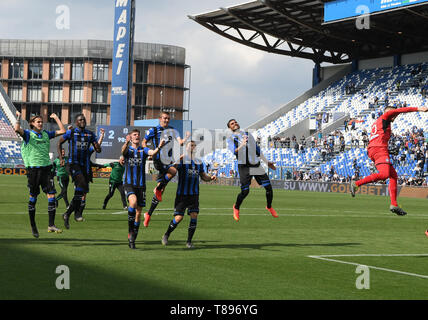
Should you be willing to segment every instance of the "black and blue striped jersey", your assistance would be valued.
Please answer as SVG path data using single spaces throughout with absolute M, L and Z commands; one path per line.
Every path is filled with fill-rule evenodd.
M 138 148 L 134 148 L 130 146 L 127 153 L 124 156 L 125 163 L 124 165 L 125 169 L 123 177 L 123 184 L 135 187 L 142 188 L 146 186 L 145 175 L 145 168 L 146 160 L 148 156 L 149 148 L 144 148 L 140 146 Z
M 184 157 L 177 166 L 178 176 L 178 183 L 176 195 L 199 195 L 199 178 L 202 173 L 206 171 L 202 162 L 197 159 L 192 159 Z
M 151 139 L 153 142 L 153 150 L 159 146 L 161 140 L 164 139 L 165 143 L 163 150 L 168 150 L 169 148 L 168 155 L 170 157 L 172 157 L 172 146 L 167 146 L 167 144 L 172 143 L 178 138 L 180 138 L 178 131 L 174 127 L 168 126 L 165 128 L 159 125 L 158 126 L 150 128 L 147 132 L 144 138 L 148 143 Z M 154 156 L 154 160 L 159 160 L 161 155 L 162 150 Z
M 89 168 L 90 162 L 90 148 L 91 144 L 97 141 L 95 134 L 91 131 L 85 129 L 81 130 L 78 128 L 74 128 L 68 131 L 62 136 L 66 142 L 68 140 L 69 148 L 69 158 L 68 162 L 71 164 L 77 164 L 83 167 Z
M 247 132 L 240 131 L 240 132 L 232 134 L 227 140 L 228 148 L 236 157 L 238 161 L 238 165 L 242 165 L 252 167 L 256 167 L 260 165 L 260 148 L 257 144 L 253 136 Z M 242 148 L 237 152 L 235 151 L 243 141 L 244 136 L 248 137 L 247 145 Z

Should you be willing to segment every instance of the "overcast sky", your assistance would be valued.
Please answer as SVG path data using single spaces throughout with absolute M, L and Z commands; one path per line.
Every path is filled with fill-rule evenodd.
M 193 122 L 193 128 L 224 128 L 227 120 L 235 117 L 243 127 L 250 125 L 307 90 L 311 87 L 313 62 L 301 59 L 267 53 L 241 45 L 212 32 L 187 17 L 188 16 L 215 10 L 221 7 L 227 7 L 246 2 L 241 0 L 136 0 L 136 19 L 135 42 L 159 43 L 179 46 L 186 48 L 186 63 L 191 66 L 190 117 Z M 114 0 L 0 0 L 0 37 L 7 39 L 89 39 L 112 40 L 114 21 Z M 61 5 L 66 5 L 70 10 L 70 29 L 60 30 L 56 28 L 56 20 L 58 16 L 55 9 Z

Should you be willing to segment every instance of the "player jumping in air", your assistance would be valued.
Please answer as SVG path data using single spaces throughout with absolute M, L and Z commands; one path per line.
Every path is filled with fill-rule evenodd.
M 154 190 L 154 194 L 149 212 L 145 213 L 144 222 L 144 226 L 148 227 L 149 222 L 153 213 L 157 206 L 162 200 L 162 195 L 169 181 L 176 175 L 177 171 L 173 166 L 172 153 L 172 144 L 174 140 L 178 141 L 180 145 L 183 145 L 189 137 L 191 133 L 187 132 L 186 138 L 182 139 L 181 138 L 173 127 L 169 125 L 170 119 L 170 114 L 167 112 L 161 112 L 159 120 L 159 125 L 148 130 L 148 131 L 143 140 L 142 145 L 143 147 L 147 147 L 147 142 L 152 141 L 155 148 L 158 146 L 161 139 L 165 140 L 167 144 L 172 143 L 167 155 L 160 154 L 160 153 L 153 157 L 153 162 L 154 166 L 159 172 L 157 182 L 158 182 L 157 186 Z
M 129 135 L 127 135 L 125 144 L 122 146 L 121 153 L 125 160 L 124 185 L 124 189 L 129 202 L 128 209 L 128 244 L 131 249 L 135 249 L 135 242 L 138 235 L 140 225 L 141 213 L 142 209 L 145 205 L 145 193 L 146 189 L 145 172 L 145 165 L 147 157 L 156 155 L 165 144 L 165 140 L 160 140 L 158 146 L 153 150 L 148 149 L 150 148 L 140 146 L 140 132 L 138 129 L 134 129 Z
M 233 206 L 233 216 L 236 221 L 240 219 L 239 214 L 240 206 L 245 198 L 249 194 L 251 181 L 253 177 L 256 179 L 257 183 L 265 188 L 266 192 L 267 205 L 266 208 L 273 217 L 277 218 L 278 215 L 272 206 L 273 194 L 273 190 L 268 176 L 260 164 L 260 159 L 264 161 L 272 171 L 276 169 L 274 163 L 267 160 L 264 156 L 252 135 L 249 134 L 240 130 L 240 126 L 235 119 L 230 119 L 227 124 L 227 127 L 232 131 L 232 135 L 228 139 L 228 148 L 236 157 L 238 161 L 238 168 L 241 185 L 241 192 L 237 197 L 235 204 Z
M 85 197 L 89 190 L 89 183 L 92 179 L 92 175 L 90 161 L 90 148 L 92 144 L 97 153 L 101 153 L 101 147 L 96 138 L 95 134 L 91 131 L 86 129 L 86 117 L 82 114 L 80 114 L 75 117 L 75 128 L 67 130 L 65 134 L 60 139 L 58 143 L 58 153 L 60 160 L 60 165 L 65 166 L 65 161 L 62 156 L 62 144 L 67 141 L 69 145 L 69 172 L 75 185 L 75 189 L 74 196 L 71 202 L 63 216 L 64 222 L 64 226 L 69 230 L 69 218 L 73 211 L 75 212 L 75 221 L 79 222 L 84 221 L 83 216 L 83 211 L 85 204 Z
M 166 232 L 162 238 L 162 244 L 167 246 L 169 236 L 183 219 L 186 208 L 191 218 L 188 229 L 188 236 L 186 244 L 187 248 L 193 248 L 192 239 L 196 229 L 199 210 L 199 176 L 203 180 L 209 182 L 217 179 L 215 175 L 212 176 L 207 174 L 204 169 L 203 163 L 198 159 L 194 159 L 194 151 L 196 147 L 196 143 L 193 141 L 188 141 L 186 148 L 186 153 L 174 167 L 178 170 L 178 183 L 174 208 L 174 217 L 171 221 Z
M 50 144 L 50 139 L 63 134 L 65 129 L 62 123 L 56 114 L 53 114 L 49 117 L 55 120 L 59 128 L 57 131 L 47 131 L 43 130 L 43 120 L 41 116 L 35 116 L 30 119 L 29 124 L 31 130 L 23 130 L 20 125 L 20 120 L 21 114 L 17 110 L 16 115 L 17 121 L 14 127 L 16 133 L 18 133 L 23 139 L 21 146 L 22 157 L 27 170 L 28 187 L 30 195 L 29 198 L 28 209 L 32 233 L 35 238 L 39 237 L 35 219 L 36 206 L 37 198 L 40 192 L 40 185 L 43 192 L 47 194 L 48 202 L 48 218 L 49 216 L 48 232 L 60 233 L 63 231 L 54 225 L 56 212 L 55 199 L 54 172 L 51 165 L 49 156 Z
M 428 107 L 408 107 L 396 109 L 394 106 L 386 106 L 383 114 L 373 123 L 367 151 L 369 157 L 374 163 L 379 173 L 375 173 L 357 181 L 351 181 L 350 191 L 353 198 L 354 197 L 360 186 L 370 183 L 383 180 L 389 179 L 389 193 L 391 201 L 390 207 L 390 211 L 398 215 L 402 216 L 407 214 L 402 208 L 398 206 L 397 199 L 397 182 L 398 176 L 391 162 L 388 148 L 388 144 L 391 134 L 391 124 L 400 113 L 417 112 L 417 111 L 424 112 L 428 112 Z

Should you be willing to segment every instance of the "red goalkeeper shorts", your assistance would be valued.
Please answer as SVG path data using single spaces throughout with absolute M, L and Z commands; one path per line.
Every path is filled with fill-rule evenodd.
M 379 147 L 372 147 L 368 149 L 368 155 L 370 159 L 374 162 L 376 166 L 380 164 L 391 164 L 389 152 L 387 148 Z

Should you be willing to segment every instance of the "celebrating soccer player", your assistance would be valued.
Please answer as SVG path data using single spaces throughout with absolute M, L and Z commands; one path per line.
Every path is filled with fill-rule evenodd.
M 55 170 L 58 182 L 60 186 L 61 190 L 60 194 L 56 197 L 55 201 L 56 203 L 56 207 L 58 207 L 58 202 L 60 199 L 64 199 L 64 201 L 67 208 L 69 206 L 68 195 L 69 175 L 67 170 L 65 166 L 61 166 L 59 157 L 54 160 L 53 165 L 53 169 Z M 65 156 L 65 151 L 63 148 L 62 152 L 62 156 L 66 163 L 67 163 L 68 159 L 69 158 Z
M 108 167 L 112 168 L 109 180 L 109 191 L 106 197 L 105 197 L 102 209 L 106 209 L 108 201 L 112 198 L 114 194 L 116 189 L 118 189 L 120 194 L 124 210 L 127 210 L 127 205 L 125 193 L 123 187 L 123 175 L 125 170 L 124 165 L 124 159 L 121 155 L 119 162 L 114 162 L 103 165 L 106 169 Z
M 63 216 L 64 222 L 64 226 L 69 230 L 69 218 L 73 211 L 75 212 L 75 221 L 79 222 L 84 221 L 83 216 L 83 209 L 85 205 L 85 197 L 89 190 L 89 183 L 92 179 L 92 175 L 90 161 L 90 148 L 92 144 L 97 153 L 101 153 L 101 147 L 96 138 L 95 134 L 91 131 L 86 129 L 86 117 L 82 114 L 80 114 L 75 117 L 75 128 L 69 129 L 60 139 L 58 143 L 58 153 L 60 160 L 61 166 L 65 166 L 65 160 L 62 156 L 62 144 L 67 141 L 69 145 L 69 172 L 75 185 L 75 189 L 74 196 L 71 202 Z
M 240 126 L 234 118 L 228 121 L 227 126 L 232 132 L 231 136 L 227 139 L 229 149 L 236 157 L 238 161 L 238 170 L 240 178 L 241 188 L 241 192 L 237 197 L 235 204 L 233 206 L 233 216 L 236 221 L 239 221 L 240 206 L 249 193 L 251 181 L 253 177 L 256 179 L 257 183 L 265 188 L 266 192 L 267 205 L 266 208 L 274 218 L 279 216 L 272 206 L 273 196 L 273 190 L 268 176 L 260 164 L 260 159 L 264 161 L 272 171 L 276 169 L 274 163 L 267 160 L 264 156 L 252 135 L 246 132 L 240 130 Z
M 368 155 L 375 165 L 379 172 L 370 175 L 358 181 L 351 181 L 350 191 L 353 198 L 361 185 L 383 180 L 389 179 L 389 193 L 391 202 L 390 207 L 390 211 L 398 215 L 402 216 L 407 214 L 402 208 L 398 206 L 397 199 L 397 182 L 398 176 L 391 162 L 388 148 L 388 144 L 391 134 L 391 124 L 400 113 L 417 112 L 417 111 L 424 112 L 428 112 L 428 107 L 408 107 L 397 109 L 391 106 L 387 106 L 384 110 L 384 113 L 373 123 L 367 151 Z
M 205 172 L 203 164 L 199 159 L 194 159 L 194 152 L 197 144 L 193 141 L 189 141 L 186 147 L 186 153 L 174 167 L 178 170 L 178 183 L 174 208 L 174 217 L 170 223 L 166 232 L 162 238 L 162 244 L 167 245 L 170 234 L 171 234 L 182 220 L 186 209 L 191 218 L 188 229 L 188 236 L 186 244 L 187 248 L 193 248 L 192 239 L 196 229 L 199 210 L 199 177 L 205 181 L 211 181 L 216 180 L 216 175 L 209 175 Z
M 163 158 L 161 154 L 157 154 L 153 159 L 154 166 L 159 172 L 157 182 L 158 182 L 157 186 L 154 190 L 154 194 L 150 209 L 145 214 L 144 226 L 148 227 L 149 222 L 153 213 L 157 206 L 162 200 L 162 195 L 168 182 L 176 175 L 177 171 L 173 166 L 172 153 L 172 144 L 174 139 L 178 141 L 180 145 L 183 145 L 190 135 L 187 131 L 186 138 L 182 139 L 178 136 L 177 132 L 173 127 L 169 125 L 170 120 L 170 116 L 168 112 L 162 112 L 159 119 L 159 125 L 148 130 L 148 131 L 143 140 L 142 145 L 143 147 L 147 147 L 147 142 L 152 141 L 155 148 L 159 145 L 159 141 L 162 139 L 166 141 L 166 144 L 171 143 L 171 147 L 167 154 Z
M 149 148 L 140 146 L 140 131 L 135 129 L 126 137 L 126 141 L 122 148 L 121 152 L 125 160 L 124 187 L 129 204 L 128 205 L 128 240 L 130 249 L 135 249 L 135 242 L 138 235 L 142 209 L 145 205 L 145 193 L 146 189 L 145 172 L 145 165 L 147 157 L 156 155 L 164 145 L 166 143 L 162 138 L 154 150 L 150 150 Z
M 55 216 L 56 212 L 55 199 L 54 173 L 50 161 L 49 153 L 50 147 L 50 139 L 60 135 L 65 132 L 64 126 L 56 114 L 53 114 L 49 117 L 55 120 L 59 128 L 57 131 L 47 131 L 43 130 L 43 118 L 40 116 L 34 116 L 29 120 L 30 130 L 23 130 L 20 125 L 20 120 L 21 114 L 17 110 L 16 115 L 17 121 L 14 128 L 16 133 L 18 133 L 23 139 L 21 146 L 22 157 L 27 170 L 28 187 L 30 192 L 28 207 L 30 222 L 32 233 L 35 238 L 39 237 L 35 219 L 36 206 L 37 198 L 40 192 L 40 185 L 43 192 L 47 195 L 48 201 L 48 214 L 49 222 L 47 232 L 61 233 L 63 231 L 55 226 Z

